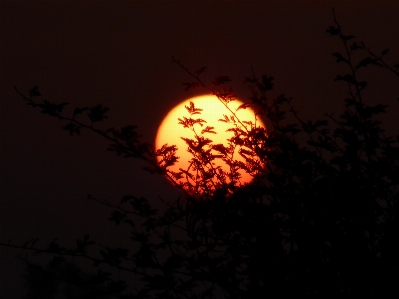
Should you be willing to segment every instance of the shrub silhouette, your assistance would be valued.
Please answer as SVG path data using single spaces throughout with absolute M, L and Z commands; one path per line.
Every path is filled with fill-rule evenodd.
M 386 112 L 387 106 L 380 104 L 371 107 L 363 98 L 368 83 L 359 79 L 362 71 L 367 67 L 381 67 L 399 78 L 399 65 L 390 66 L 384 60 L 388 49 L 377 55 L 351 35 L 344 35 L 334 15 L 334 23 L 326 32 L 342 41 L 343 52 L 332 53 L 337 62 L 345 65 L 347 72 L 337 76 L 335 80 L 346 84 L 348 91 L 344 110 L 338 118 L 328 114 L 324 119 L 313 122 L 300 119 L 290 99 L 282 95 L 270 100 L 269 91 L 273 89 L 273 77 L 265 76 L 259 78 L 254 75 L 245 79 L 250 89 L 249 103 L 267 123 L 267 130 L 240 122 L 231 109 L 224 120 L 231 121 L 234 135 L 228 147 L 212 143 L 204 132 L 186 140 L 199 176 L 189 187 L 176 181 L 177 176 L 190 175 L 185 168 L 179 174 L 168 170 L 176 160 L 176 147 L 168 145 L 156 150 L 142 141 L 134 126 L 117 129 L 100 130 L 94 124 L 105 119 L 108 108 L 100 106 L 76 108 L 71 117 L 63 115 L 63 109 L 68 103 L 55 104 L 36 100 L 40 94 L 37 87 L 33 87 L 28 96 L 21 95 L 28 104 L 44 113 L 66 122 L 63 128 L 73 135 L 86 129 L 94 132 L 111 141 L 109 150 L 126 157 L 137 158 L 148 162 L 148 171 L 166 176 L 185 196 L 168 204 L 167 212 L 157 212 L 144 197 L 125 196 L 117 207 L 92 197 L 88 198 L 114 209 L 110 219 L 117 225 L 127 225 L 131 231 L 131 245 L 128 249 L 100 246 L 87 236 L 77 241 L 75 248 L 63 248 L 56 240 L 41 250 L 33 241 L 21 246 L 9 243 L 1 245 L 28 249 L 54 256 L 51 262 L 54 269 L 65 264 L 68 257 L 90 261 L 95 267 L 91 285 L 86 277 L 78 273 L 61 278 L 80 286 L 99 287 L 103 293 L 118 298 L 262 298 L 268 295 L 341 294 L 393 294 L 398 279 L 397 206 L 399 195 L 399 137 L 387 137 L 376 117 Z M 200 79 L 205 67 L 193 72 L 176 60 L 172 60 L 195 80 L 184 84 L 185 88 L 202 88 L 217 96 L 229 108 L 228 104 L 236 97 L 228 87 L 231 80 L 226 76 L 215 77 L 210 87 Z M 192 128 L 201 122 L 199 107 L 187 107 L 192 115 L 180 124 Z M 233 147 L 238 145 L 246 146 L 240 154 L 246 158 L 245 162 L 238 163 L 228 159 Z M 237 168 L 254 174 L 254 182 L 240 187 Z M 212 160 L 221 158 L 231 165 L 230 173 L 212 168 Z M 120 279 L 119 272 L 131 274 L 131 280 Z M 287 112 L 295 117 L 296 123 L 286 122 Z M 215 176 L 219 179 L 213 189 L 208 184 Z M 50 268 L 40 267 L 50 275 L 58 274 Z M 20 257 L 30 265 L 34 265 L 30 257 Z M 97 245 L 98 255 L 92 254 Z M 212 151 L 219 152 L 217 158 Z

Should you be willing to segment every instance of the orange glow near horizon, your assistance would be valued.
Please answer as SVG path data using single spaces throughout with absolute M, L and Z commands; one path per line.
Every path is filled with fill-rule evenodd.
M 176 154 L 179 158 L 177 162 L 167 169 L 178 173 L 180 168 L 186 170 L 190 168 L 190 161 L 193 156 L 187 150 L 189 145 L 181 138 L 186 138 L 195 139 L 193 131 L 188 128 L 184 128 L 182 124 L 178 121 L 184 117 L 197 119 L 200 118 L 206 121 L 202 127 L 198 124 L 193 125 L 198 135 L 206 126 L 214 127 L 215 134 L 206 132 L 203 136 L 212 140 L 212 144 L 222 144 L 228 147 L 228 139 L 234 136 L 234 132 L 225 132 L 234 126 L 233 124 L 220 121 L 220 119 L 224 119 L 224 115 L 231 116 L 232 114 L 216 96 L 212 95 L 204 95 L 190 98 L 182 102 L 176 106 L 166 115 L 158 129 L 155 144 L 156 149 L 160 149 L 164 145 L 176 145 L 178 150 Z M 236 110 L 243 102 L 237 100 L 228 103 L 229 108 L 233 111 L 241 122 L 246 121 L 250 121 L 258 127 L 265 127 L 262 121 L 256 119 L 254 111 L 250 108 Z M 239 170 L 240 177 L 240 184 L 242 185 L 252 181 L 253 177 L 243 170 Z M 220 166 L 225 172 L 229 172 L 229 167 L 221 158 L 217 158 L 212 162 L 215 167 Z M 190 115 L 185 106 L 190 106 L 190 102 L 194 103 L 195 107 L 201 109 L 200 114 Z M 238 153 L 238 147 L 234 154 L 233 159 L 239 161 L 245 162 L 243 157 Z M 188 178 L 177 179 L 178 183 Z M 215 154 L 221 154 L 214 150 Z

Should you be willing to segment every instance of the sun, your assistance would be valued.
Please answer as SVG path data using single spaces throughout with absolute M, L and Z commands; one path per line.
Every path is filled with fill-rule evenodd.
M 160 149 L 165 145 L 175 145 L 177 149 L 176 155 L 179 159 L 174 164 L 168 167 L 172 180 L 181 186 L 189 193 L 201 194 L 205 192 L 211 193 L 220 186 L 232 183 L 239 186 L 249 183 L 257 173 L 260 165 L 259 159 L 251 148 L 244 144 L 239 145 L 243 135 L 238 132 L 245 133 L 266 128 L 264 124 L 249 106 L 238 100 L 231 101 L 226 105 L 214 95 L 202 95 L 187 99 L 170 110 L 161 123 L 157 132 L 155 143 L 156 149 Z M 162 163 L 162 157 L 158 155 L 158 163 Z M 190 114 L 189 109 L 195 113 Z

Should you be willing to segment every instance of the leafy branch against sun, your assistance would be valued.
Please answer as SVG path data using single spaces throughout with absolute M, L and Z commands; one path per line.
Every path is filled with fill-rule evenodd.
M 187 135 L 173 124 L 173 117 L 170 123 L 162 124 L 159 129 L 173 127 L 173 131 L 166 131 L 157 135 L 169 136 L 178 134 L 185 143 L 178 146 L 178 150 L 187 152 L 190 157 L 185 154 L 178 154 L 184 157 L 178 161 L 178 165 L 170 165 L 168 170 L 178 174 L 178 182 L 187 189 L 194 190 L 193 196 L 205 198 L 204 189 L 210 197 L 218 189 L 229 189 L 238 187 L 251 181 L 256 174 L 255 168 L 248 165 L 250 159 L 242 153 L 249 153 L 249 148 L 243 151 L 244 142 L 236 142 L 245 139 L 245 135 L 255 129 L 256 117 L 249 105 L 236 101 L 235 108 L 231 107 L 232 103 L 225 103 L 215 96 L 202 96 L 187 100 L 187 104 L 180 104 L 190 116 L 177 117 L 178 124 L 191 132 L 191 136 Z M 228 121 L 218 118 L 224 113 L 229 112 L 226 106 L 232 111 L 239 111 L 239 115 L 224 115 Z M 222 147 L 216 145 L 225 143 L 225 150 L 219 151 Z M 251 156 L 254 160 L 257 154 L 252 150 Z M 205 137 L 205 134 L 213 134 L 212 138 Z M 192 118 L 193 115 L 198 115 L 202 118 Z M 260 170 L 259 162 L 256 170 Z M 187 161 L 185 165 L 181 166 L 184 161 Z M 243 119 L 255 119 L 255 121 L 247 120 Z M 238 110 L 247 110 L 245 113 Z M 157 144 L 159 148 L 162 143 Z M 198 108 L 203 106 L 208 108 Z M 168 115 L 165 119 L 169 119 Z
M 193 102 L 191 101 L 190 100 L 190 104 L 189 106 L 185 106 L 185 107 L 190 114 L 191 115 L 197 114 L 201 114 L 201 110 L 202 111 L 204 110 L 200 108 L 196 108 Z

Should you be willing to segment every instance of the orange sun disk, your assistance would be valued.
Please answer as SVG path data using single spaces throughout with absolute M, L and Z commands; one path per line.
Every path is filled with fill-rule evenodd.
M 226 131 L 234 126 L 234 124 L 221 121 L 226 116 L 231 119 L 232 114 L 216 96 L 212 95 L 204 95 L 190 98 L 182 102 L 173 108 L 166 116 L 159 127 L 155 142 L 156 149 L 160 149 L 164 145 L 176 145 L 178 160 L 174 165 L 168 167 L 168 170 L 175 172 L 180 172 L 180 169 L 196 172 L 190 166 L 190 160 L 194 157 L 188 151 L 188 144 L 181 138 L 186 138 L 195 139 L 193 131 L 188 128 L 184 128 L 182 124 L 179 124 L 179 119 L 183 119 L 183 117 L 196 119 L 200 118 L 206 121 L 202 126 L 195 124 L 194 127 L 198 135 L 206 126 L 214 127 L 213 131 L 217 134 L 205 133 L 203 136 L 212 140 L 212 144 L 222 144 L 228 148 L 228 140 L 234 136 L 233 132 Z M 257 127 L 266 128 L 261 120 L 256 117 L 254 111 L 249 107 L 237 110 L 237 108 L 244 103 L 238 100 L 235 100 L 228 103 L 230 109 L 242 123 L 250 122 Z M 252 181 L 253 176 L 240 168 L 239 172 L 240 176 L 239 183 L 243 185 Z M 229 166 L 220 158 L 214 158 L 213 163 L 214 168 L 220 166 L 224 172 L 229 172 Z M 190 102 L 194 103 L 195 107 L 203 110 L 198 114 L 190 115 L 186 108 L 190 106 Z M 245 163 L 245 159 L 238 153 L 239 147 L 234 152 L 233 159 L 237 161 L 241 161 Z M 179 184 L 183 183 L 188 177 L 184 176 L 174 181 Z M 158 162 L 160 162 L 161 157 L 158 157 Z M 221 154 L 213 150 L 217 154 Z

